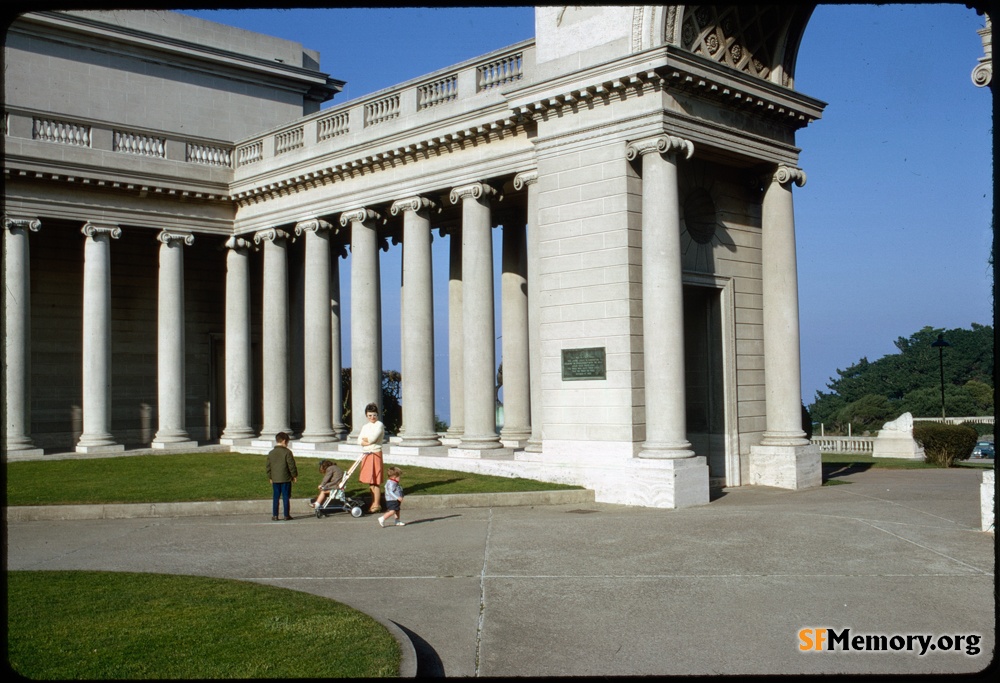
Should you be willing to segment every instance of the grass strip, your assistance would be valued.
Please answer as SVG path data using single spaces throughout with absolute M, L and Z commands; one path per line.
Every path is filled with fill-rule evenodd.
M 15 462 L 5 463 L 7 506 L 181 502 L 270 499 L 272 494 L 265 470 L 265 456 L 236 453 L 190 453 L 186 454 L 155 454 L 106 458 Z M 475 474 L 405 465 L 402 482 L 407 496 L 465 493 L 486 493 L 578 489 L 582 487 L 541 482 L 529 479 Z M 321 477 L 318 468 L 319 458 L 296 456 L 300 476 L 291 493 L 295 498 L 315 497 Z M 368 490 L 354 474 L 348 484 L 347 494 L 359 497 Z M 346 471 L 354 461 L 335 460 Z M 393 463 L 387 458 L 386 467 Z
M 78 571 L 15 571 L 7 573 L 8 662 L 24 678 L 49 680 L 253 678 L 358 678 L 399 676 L 400 647 L 386 628 L 370 617 L 333 600 L 281 588 L 231 580 L 200 577 L 130 573 Z
M 898 458 L 875 458 L 869 455 L 834 453 L 822 453 L 822 464 L 828 467 L 837 466 L 841 468 L 872 469 L 941 469 L 940 466 L 928 463 L 923 460 L 914 460 Z M 959 461 L 955 463 L 954 467 L 980 468 L 993 466 L 993 460 L 984 460 L 982 461 Z

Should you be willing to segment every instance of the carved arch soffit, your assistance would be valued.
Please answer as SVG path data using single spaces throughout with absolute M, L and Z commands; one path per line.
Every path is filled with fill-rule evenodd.
M 794 87 L 794 70 L 800 43 L 809 19 L 815 7 L 815 3 L 745 6 L 736 5 L 652 6 L 636 6 L 633 11 L 632 48 L 635 52 L 663 45 L 673 45 L 756 77 L 790 88 Z

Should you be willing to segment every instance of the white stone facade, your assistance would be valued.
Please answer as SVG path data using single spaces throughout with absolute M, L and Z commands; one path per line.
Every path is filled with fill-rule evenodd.
M 172 448 L 220 441 L 240 449 L 264 448 L 276 430 L 293 431 L 308 452 L 351 451 L 340 411 L 339 259 L 350 248 L 352 295 L 353 415 L 380 393 L 381 300 L 401 297 L 404 433 L 387 451 L 388 461 L 541 478 L 593 487 L 599 500 L 662 507 L 707 504 L 710 486 L 766 485 L 796 488 L 820 485 L 819 453 L 801 431 L 793 188 L 804 184 L 794 132 L 820 117 L 825 104 L 795 91 L 791 65 L 810 10 L 786 6 L 749 8 L 621 7 L 537 8 L 535 38 L 378 93 L 320 111 L 342 84 L 319 71 L 317 57 L 297 44 L 261 36 L 256 44 L 226 27 L 167 12 L 37 12 L 13 24 L 6 48 L 5 281 L 24 303 L 8 303 L 7 450 L 117 450 L 128 444 Z M 451 267 L 448 301 L 433 301 L 429 244 L 435 232 L 450 239 Z M 450 387 L 434 387 L 433 309 L 448 306 Z M 403 247 L 403 292 L 379 291 L 379 250 Z M 493 339 L 503 335 L 505 425 L 496 430 Z M 101 97 L 132 77 L 158 97 L 127 106 Z M 434 391 L 452 393 L 452 429 L 444 436 L 433 433 Z M 491 229 L 503 229 L 503 291 L 493 292 Z M 51 76 L 76 94 L 62 99 L 47 91 Z M 756 44 L 750 26 L 783 27 Z M 232 80 L 246 84 L 235 104 L 225 102 Z M 493 329 L 496 298 L 503 308 L 502 330 Z M 255 56 L 284 53 L 286 65 Z M 137 69 L 138 54 L 159 69 Z

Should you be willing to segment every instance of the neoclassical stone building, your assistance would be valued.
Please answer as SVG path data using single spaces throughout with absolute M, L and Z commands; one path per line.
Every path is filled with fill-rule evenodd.
M 596 489 L 598 499 L 660 508 L 706 504 L 710 485 L 819 486 L 821 459 L 802 431 L 793 188 L 805 184 L 794 133 L 820 117 L 825 104 L 795 90 L 794 60 L 812 5 L 537 7 L 535 38 L 373 94 L 321 110 L 343 85 L 319 70 L 318 56 L 300 45 L 165 11 L 40 11 L 21 16 L 9 29 L 5 49 L 5 447 L 8 458 L 36 451 L 114 452 L 135 445 L 167 450 L 221 443 L 243 451 L 263 452 L 276 431 L 294 432 L 299 454 L 350 452 L 359 424 L 344 425 L 340 384 L 342 334 L 351 335 L 354 417 L 380 392 L 382 300 L 400 297 L 404 429 L 387 450 L 387 461 L 579 483 Z M 448 387 L 435 387 L 434 306 L 448 306 Z M 433 301 L 431 239 L 447 240 L 450 257 L 448 301 Z M 380 291 L 380 251 L 402 248 L 401 291 Z M 504 428 L 497 430 L 494 339 L 502 334 Z M 451 429 L 435 433 L 434 391 L 450 391 Z M 492 231 L 502 230 L 502 291 L 494 292 Z M 341 326 L 340 278 L 350 281 L 350 330 Z M 494 328 L 494 305 L 500 300 L 503 329 Z

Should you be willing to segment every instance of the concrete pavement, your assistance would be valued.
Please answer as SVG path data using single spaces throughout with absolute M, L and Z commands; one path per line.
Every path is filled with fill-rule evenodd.
M 7 569 L 86 569 L 208 575 L 253 581 L 327 596 L 399 625 L 414 641 L 421 675 L 508 677 L 512 676 L 860 673 L 964 673 L 980 671 L 993 662 L 995 642 L 995 536 L 979 531 L 979 471 L 957 470 L 868 470 L 835 477 L 845 484 L 796 492 L 754 486 L 721 492 L 708 506 L 670 511 L 581 502 L 518 506 L 403 508 L 407 527 L 380 529 L 372 516 L 356 519 L 340 512 L 324 519 L 304 516 L 291 522 L 270 522 L 269 503 L 254 514 L 47 521 L 7 521 Z M 963 642 L 957 651 L 800 651 L 802 629 L 822 627 L 866 636 L 933 636 L 934 647 Z M 976 647 L 965 648 L 971 635 L 980 637 Z

